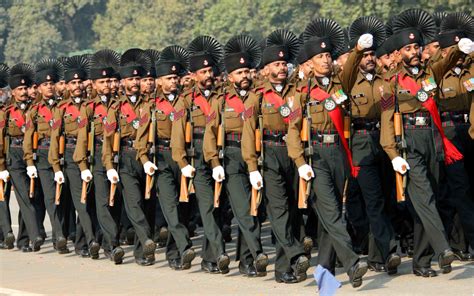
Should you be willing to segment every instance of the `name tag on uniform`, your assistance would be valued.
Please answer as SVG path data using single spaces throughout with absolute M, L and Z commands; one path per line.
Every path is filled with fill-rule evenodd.
M 454 91 L 454 89 L 452 88 L 444 88 L 443 91 L 444 92 Z
M 269 108 L 273 107 L 273 105 L 269 103 L 265 103 L 264 102 L 263 107 Z
M 401 89 L 399 89 L 398 92 L 398 94 L 410 94 L 409 90 Z
M 227 108 L 226 107 L 225 112 L 234 112 L 234 108 Z
M 352 97 L 357 98 L 364 97 L 365 96 L 364 93 L 360 93 L 355 95 Z
M 193 105 L 191 109 L 193 111 L 197 110 L 198 108 L 199 110 L 199 107 L 195 105 Z

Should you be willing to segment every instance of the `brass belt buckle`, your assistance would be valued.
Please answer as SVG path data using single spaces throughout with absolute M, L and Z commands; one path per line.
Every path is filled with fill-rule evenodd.
M 333 134 L 331 135 L 323 135 L 323 143 L 330 144 L 335 143 L 335 135 Z

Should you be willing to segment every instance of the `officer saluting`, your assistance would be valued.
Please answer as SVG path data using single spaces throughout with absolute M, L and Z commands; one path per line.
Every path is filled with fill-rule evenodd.
M 218 115 L 207 124 L 204 139 L 205 144 L 203 149 L 205 160 L 210 163 L 214 171 L 213 176 L 216 182 L 224 182 L 232 209 L 239 226 L 240 243 L 238 256 L 240 261 L 239 270 L 241 274 L 251 277 L 265 275 L 268 258 L 263 252 L 260 236 L 260 226 L 258 218 L 250 215 L 250 194 L 251 188 L 245 163 L 242 158 L 241 145 L 243 122 L 247 115 L 244 103 L 248 99 L 252 81 L 250 77 L 250 69 L 255 67 L 260 62 L 261 51 L 255 40 L 246 35 L 238 35 L 230 39 L 225 46 L 224 63 L 228 76 L 228 83 L 224 85 L 225 91 L 222 96 L 212 102 L 211 110 Z M 224 178 L 220 179 L 219 172 Z M 224 129 L 219 133 L 219 128 Z
M 170 145 L 173 120 L 178 120 L 184 113 L 179 113 L 175 110 L 180 94 L 178 90 L 180 77 L 186 74 L 189 61 L 189 54 L 186 49 L 177 45 L 172 45 L 163 49 L 155 65 L 157 80 L 159 89 L 156 98 L 151 98 L 144 110 L 150 114 L 149 120 L 140 126 L 137 132 L 137 138 L 141 140 L 136 142 L 135 147 L 137 151 L 137 156 L 143 164 L 150 161 L 149 151 L 154 149 L 158 170 L 156 177 L 156 188 L 157 196 L 171 235 L 168 239 L 166 247 L 166 257 L 171 268 L 177 270 L 190 269 L 192 261 L 196 256 L 186 227 L 180 222 L 178 208 L 178 196 L 180 185 L 180 168 L 172 158 Z M 156 112 L 154 117 L 152 112 Z
M 407 192 L 418 217 L 415 218 L 415 250 L 413 260 L 413 273 L 418 276 L 428 277 L 435 276 L 436 272 L 430 267 L 433 253 L 429 251 L 430 247 L 439 255 L 438 264 L 443 273 L 449 273 L 451 269 L 451 263 L 454 259 L 454 255 L 449 246 L 444 228 L 435 204 L 435 197 L 433 185 L 436 181 L 432 176 L 436 175 L 438 161 L 434 145 L 435 141 L 433 134 L 441 135 L 445 160 L 449 164 L 461 159 L 462 155 L 442 132 L 438 110 L 433 100 L 433 94 L 446 72 L 454 66 L 463 53 L 471 53 L 472 41 L 466 38 L 459 41 L 458 46 L 452 46 L 446 57 L 426 67 L 421 66 L 419 48 L 425 38 L 435 32 L 433 20 L 427 12 L 416 9 L 411 9 L 400 14 L 394 21 L 394 41 L 402 59 L 402 64 L 394 75 L 388 79 L 380 90 L 383 94 L 381 101 L 382 112 L 381 119 L 381 144 L 392 161 L 393 168 L 396 172 L 408 175 Z M 399 110 L 402 114 L 405 143 L 406 142 L 407 160 L 401 157 L 395 140 L 394 117 L 395 109 Z M 432 119 L 435 127 L 431 128 Z
M 288 81 L 288 68 L 287 63 L 294 60 L 298 51 L 298 39 L 293 33 L 285 30 L 278 30 L 271 33 L 266 39 L 266 46 L 263 52 L 263 64 L 268 75 L 266 80 L 251 93 L 245 103 L 245 119 L 242 134 L 242 156 L 248 167 L 250 183 L 255 190 L 263 189 L 267 204 L 267 211 L 276 240 L 275 280 L 279 283 L 295 283 L 306 279 L 306 272 L 309 266 L 309 261 L 304 255 L 303 246 L 295 236 L 296 228 L 293 224 L 297 209 L 296 204 L 296 185 L 297 179 L 294 165 L 288 154 L 286 143 L 288 124 L 295 115 L 291 109 L 296 93 L 296 87 Z M 263 177 L 258 170 L 258 157 L 256 149 L 256 140 L 255 131 L 263 128 Z M 263 117 L 262 126 L 258 126 L 259 116 Z

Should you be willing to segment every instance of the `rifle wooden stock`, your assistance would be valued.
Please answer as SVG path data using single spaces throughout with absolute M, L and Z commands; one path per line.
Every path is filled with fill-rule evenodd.
M 257 190 L 252 187 L 251 195 L 250 208 L 250 215 L 256 217 L 258 214 L 258 195 L 260 194 L 259 190 Z
M 192 139 L 192 126 L 191 122 L 187 121 L 189 122 L 186 122 L 185 131 L 185 142 L 187 143 L 191 143 Z
M 217 146 L 222 147 L 223 147 L 224 143 L 224 133 L 222 125 L 219 125 L 218 129 L 217 138 Z
M 120 134 L 119 132 L 115 132 L 114 134 L 113 143 L 113 152 L 114 152 L 118 153 L 120 149 Z
M 397 202 L 403 202 L 406 200 L 405 189 L 405 185 L 404 178 L 406 177 L 398 172 L 396 172 L 396 194 Z M 405 172 L 407 169 L 405 165 L 401 167 Z
M 34 198 L 35 188 L 35 181 L 34 179 L 36 178 L 30 178 L 29 196 L 29 198 Z
M 81 199 L 81 203 L 84 204 L 86 203 L 87 195 L 87 189 L 88 183 L 84 181 L 82 183 Z
M 309 133 L 308 124 L 308 120 L 307 118 L 303 118 L 302 124 L 302 128 L 300 133 L 301 141 L 303 142 L 307 142 L 309 138 L 309 136 L 308 131 Z
M 395 136 L 401 136 L 402 134 L 402 125 L 401 114 L 400 112 L 396 112 L 395 111 L 393 120 L 394 124 L 394 130 Z
M 94 140 L 94 138 L 93 140 L 94 134 L 91 132 L 88 133 L 88 137 L 87 148 L 89 152 L 92 152 L 94 148 L 93 146 Z
M 114 206 L 115 196 L 117 184 L 115 183 L 111 183 L 110 189 L 109 200 L 109 206 Z
M 146 177 L 145 195 L 145 199 L 147 200 L 151 198 L 151 193 L 153 180 L 153 176 L 151 176 L 147 174 Z
M 55 204 L 58 205 L 60 204 L 60 200 L 61 192 L 62 185 L 60 183 L 56 182 L 55 197 Z
M 64 135 L 61 135 L 59 139 L 59 153 L 60 155 L 64 155 L 65 147 L 65 139 Z
M 186 177 L 182 175 L 181 178 L 180 187 L 180 191 L 179 202 L 189 202 L 189 194 L 188 189 L 187 178 Z
M 219 182 L 215 181 L 214 192 L 214 208 L 219 208 L 220 204 L 220 196 L 222 189 L 222 182 Z
M 4 193 L 4 189 L 5 185 L 3 180 L 1 178 L 0 181 L 0 201 L 4 201 L 5 200 Z
M 307 207 L 307 201 L 306 194 L 308 183 L 306 180 L 300 177 L 299 180 L 298 202 L 298 208 L 301 209 L 306 209 Z
M 154 141 L 154 133 L 155 133 L 154 129 L 155 129 L 153 124 L 149 124 L 148 137 L 147 141 L 149 142 L 147 143 L 153 143 Z
M 343 128 L 344 138 L 349 139 L 350 137 L 350 129 L 351 121 L 350 116 L 346 116 L 348 115 L 344 116 L 344 119 L 343 124 L 344 122 Z
M 256 152 L 261 152 L 261 139 L 262 135 L 261 134 L 260 129 L 256 129 L 255 132 L 255 146 Z
M 193 181 L 193 179 L 191 179 L 188 185 L 188 190 L 189 194 L 195 194 L 195 189 Z
M 36 130 L 33 134 L 33 139 L 32 146 L 33 150 L 36 150 L 38 147 L 38 133 Z

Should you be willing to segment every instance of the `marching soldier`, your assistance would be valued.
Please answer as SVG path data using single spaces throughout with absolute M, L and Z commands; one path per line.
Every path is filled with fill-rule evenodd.
M 10 71 L 9 84 L 12 91 L 12 104 L 5 110 L 4 117 L 0 123 L 0 139 L 4 140 L 5 149 L 0 150 L 0 178 L 4 183 L 2 189 L 7 186 L 8 178 L 10 176 L 20 208 L 21 214 L 20 224 L 24 224 L 26 241 L 23 250 L 27 250 L 29 245 L 28 240 L 32 240 L 32 251 L 39 251 L 44 241 L 39 232 L 38 222 L 34 205 L 28 191 L 30 187 L 30 180 L 26 172 L 26 164 L 23 159 L 23 151 L 22 147 L 26 121 L 25 117 L 31 106 L 31 102 L 28 96 L 28 89 L 32 84 L 34 80 L 34 70 L 32 66 L 28 64 L 16 64 Z M 19 230 L 19 238 L 22 236 Z
M 55 195 L 54 172 L 52 167 L 48 160 L 48 153 L 51 141 L 51 130 L 53 122 L 53 115 L 57 108 L 57 101 L 55 95 L 54 84 L 62 78 L 63 69 L 62 65 L 55 59 L 45 59 L 36 64 L 35 77 L 35 82 L 38 87 L 39 97 L 42 100 L 34 105 L 27 114 L 23 144 L 24 158 L 27 164 L 26 170 L 31 182 L 38 177 L 42 188 L 45 207 L 51 221 L 53 232 L 53 245 L 59 254 L 65 254 L 70 252 L 67 246 L 67 240 L 63 234 L 62 225 L 60 221 L 60 215 L 61 207 L 55 204 Z
M 104 140 L 104 122 L 107 118 L 107 111 L 114 102 L 111 92 L 111 78 L 114 73 L 113 69 L 110 65 L 118 65 L 120 61 L 120 55 L 114 51 L 106 49 L 97 52 L 92 56 L 89 77 L 92 81 L 92 86 L 96 96 L 91 98 L 91 102 L 86 102 L 86 107 L 82 106 L 80 116 L 81 120 L 87 120 L 87 123 L 80 127 L 77 136 L 77 145 L 73 157 L 82 172 L 92 167 L 93 182 L 95 197 L 95 203 L 98 222 L 103 233 L 104 237 L 102 248 L 103 246 L 105 256 L 111 260 L 116 264 L 121 264 L 123 260 L 124 251 L 119 245 L 118 239 L 119 231 L 116 219 L 112 214 L 109 205 L 110 186 L 106 174 L 106 170 L 102 162 L 102 152 Z
M 243 122 L 247 115 L 244 104 L 248 97 L 252 82 L 250 78 L 250 69 L 256 66 L 259 62 L 261 55 L 259 46 L 251 37 L 244 35 L 239 35 L 230 39 L 225 46 L 224 64 L 228 75 L 228 83 L 224 86 L 225 90 L 222 96 L 212 102 L 211 111 L 217 116 L 207 123 L 204 139 L 205 144 L 203 150 L 205 160 L 210 163 L 213 170 L 213 177 L 216 182 L 224 183 L 232 210 L 239 226 L 239 252 L 238 257 L 240 261 L 239 270 L 241 274 L 251 277 L 266 275 L 266 267 L 268 263 L 268 257 L 263 251 L 260 237 L 261 233 L 258 218 L 250 215 L 250 194 L 251 188 L 245 163 L 242 158 L 241 145 Z M 217 131 L 221 129 L 222 135 Z
M 92 179 L 92 174 L 85 164 L 82 164 L 80 168 L 73 158 L 73 154 L 76 149 L 78 130 L 87 124 L 87 118 L 81 118 L 81 109 L 85 108 L 84 102 L 85 96 L 85 91 L 82 82 L 87 79 L 87 73 L 89 69 L 89 61 L 82 56 L 73 56 L 66 61 L 64 65 L 64 77 L 69 96 L 69 98 L 65 99 L 59 103 L 53 114 L 53 121 L 51 131 L 51 142 L 49 152 L 49 161 L 54 171 L 54 181 L 58 184 L 55 186 L 64 186 L 69 189 L 75 210 L 77 211 L 81 227 L 85 235 L 85 241 L 76 236 L 75 247 L 75 253 L 83 257 L 90 257 L 97 260 L 99 256 L 100 245 L 95 240 L 92 222 L 85 203 L 81 202 L 81 197 L 82 189 L 80 179 L 85 182 L 90 182 Z M 86 145 L 80 145 L 77 149 L 87 149 Z
M 372 47 L 364 49 L 355 84 L 350 92 L 351 98 L 349 105 L 352 131 L 351 139 L 353 160 L 355 165 L 360 167 L 359 174 L 355 180 L 361 191 L 370 225 L 368 265 L 370 269 L 378 272 L 385 271 L 389 274 L 397 273 L 397 266 L 401 263 L 400 256 L 395 253 L 397 247 L 392 226 L 388 217 L 384 212 L 384 197 L 382 189 L 381 168 L 383 167 L 384 153 L 379 143 L 380 134 L 379 130 L 380 122 L 380 93 L 379 89 L 382 85 L 384 80 L 376 70 L 375 50 L 385 40 L 385 28 L 382 22 L 374 17 L 361 17 L 352 23 L 349 33 L 354 45 L 363 34 L 369 33 L 374 36 L 374 43 Z M 347 199 L 353 199 L 350 195 Z
M 187 89 L 179 99 L 175 106 L 176 113 L 173 121 L 171 139 L 172 157 L 177 163 L 181 170 L 182 175 L 190 180 L 194 186 L 199 210 L 203 224 L 204 232 L 201 268 L 204 272 L 228 274 L 230 260 L 225 251 L 225 247 L 222 235 L 214 215 L 213 197 L 214 193 L 213 188 L 214 183 L 212 178 L 213 172 L 209 166 L 205 163 L 204 156 L 202 152 L 203 140 L 206 124 L 215 118 L 216 114 L 211 110 L 211 102 L 221 96 L 215 88 L 215 81 L 213 67 L 218 65 L 222 56 L 222 46 L 213 38 L 209 36 L 199 36 L 192 41 L 187 48 L 190 53 L 190 67 L 194 81 L 194 86 Z M 186 135 L 186 125 L 191 127 Z
M 9 207 L 10 190 L 7 190 L 5 195 L 3 201 L 0 201 L 0 225 L 1 229 L 0 242 L 0 249 L 11 249 L 14 247 L 15 237 L 11 225 L 11 217 Z M 7 110 L 10 97 L 9 76 L 9 67 L 5 64 L 1 63 L 0 66 L 0 123 L 3 123 L 0 129 L 4 130 L 6 119 L 6 110 Z M 5 187 L 8 183 L 9 172 L 3 169 L 2 179 Z M 1 144 L 0 150 L 4 151 L 4 145 L 6 144 L 3 137 L 0 138 Z M 5 167 L 5 159 L 0 157 L 0 165 Z
M 267 80 L 253 92 L 245 102 L 245 119 L 242 134 L 242 157 L 248 167 L 250 183 L 255 190 L 263 189 L 267 204 L 267 211 L 276 241 L 275 281 L 279 283 L 296 283 L 306 279 L 306 272 L 309 267 L 309 261 L 304 254 L 304 250 L 295 233 L 297 230 L 293 222 L 297 211 L 296 202 L 297 193 L 295 189 L 297 181 L 294 164 L 288 156 L 286 144 L 286 136 L 289 120 L 295 115 L 290 111 L 295 97 L 296 87 L 288 81 L 288 68 L 287 63 L 293 61 L 298 51 L 298 39 L 293 33 L 285 30 L 276 30 L 266 38 L 266 46 L 263 52 L 263 64 L 267 73 Z M 258 158 L 256 150 L 256 138 L 255 133 L 257 129 L 262 130 L 263 148 L 263 176 L 258 170 Z M 263 117 L 263 121 L 257 126 L 259 116 Z
M 469 245 L 474 246 L 474 219 L 472 215 L 474 211 L 474 201 L 470 198 L 472 193 L 467 170 L 469 166 L 469 160 L 472 160 L 472 141 L 468 135 L 469 123 L 469 110 L 472 103 L 474 90 L 474 65 L 469 57 L 464 54 L 446 74 L 440 82 L 438 103 L 443 129 L 446 136 L 464 156 L 464 158 L 451 164 L 441 165 L 444 172 L 445 183 L 437 201 L 437 205 L 453 250 L 457 259 L 465 261 L 474 259 L 474 255 L 469 253 Z M 454 13 L 446 16 L 441 24 L 442 30 L 438 37 L 442 57 L 446 58 L 450 47 L 456 44 L 456 40 L 466 37 L 468 32 L 474 32 L 474 19 L 467 13 Z M 464 234 L 465 238 L 456 234 Z M 454 227 L 460 223 L 461 227 Z M 460 237 L 452 237 L 455 235 Z
M 438 263 L 443 273 L 449 273 L 454 256 L 446 239 L 446 233 L 435 204 L 435 189 L 438 159 L 436 154 L 434 134 L 440 135 L 442 142 L 445 162 L 452 163 L 460 159 L 462 155 L 443 133 L 437 107 L 432 98 L 433 92 L 437 87 L 447 71 L 452 68 L 462 55 L 461 49 L 466 53 L 470 53 L 472 41 L 468 39 L 462 39 L 457 46 L 453 46 L 446 57 L 439 61 L 424 68 L 420 63 L 419 46 L 423 44 L 423 40 L 433 32 L 433 22 L 421 21 L 431 17 L 428 13 L 422 10 L 412 9 L 404 12 L 397 17 L 394 22 L 394 36 L 395 48 L 399 50 L 402 62 L 395 75 L 389 78 L 380 90 L 383 94 L 381 101 L 382 114 L 381 119 L 381 145 L 392 161 L 393 169 L 398 173 L 407 175 L 407 192 L 416 213 L 414 217 L 415 225 L 415 248 L 413 260 L 413 273 L 418 276 L 428 277 L 436 276 L 436 271 L 431 268 L 431 259 L 434 254 L 431 250 L 439 254 Z M 403 128 L 401 135 L 404 140 L 397 146 L 404 149 L 405 153 L 401 154 L 396 146 L 394 123 L 399 118 L 398 111 L 402 114 Z M 400 156 L 406 153 L 406 160 Z M 393 117 L 397 108 L 397 118 Z M 431 122 L 436 127 L 431 129 Z
M 182 114 L 177 113 L 175 107 L 179 99 L 178 84 L 180 76 L 186 73 L 189 55 L 185 49 L 177 45 L 173 45 L 164 49 L 156 63 L 156 73 L 158 85 L 160 90 L 154 100 L 150 100 L 145 109 L 149 114 L 156 111 L 156 115 L 150 115 L 149 120 L 140 126 L 137 132 L 137 138 L 141 140 L 136 142 L 135 147 L 137 151 L 137 156 L 143 164 L 153 160 L 150 154 L 154 154 L 158 171 L 155 176 L 157 197 L 167 223 L 170 234 L 166 246 L 166 255 L 170 268 L 177 270 L 190 269 L 192 260 L 196 257 L 186 228 L 180 221 L 178 196 L 180 185 L 180 171 L 176 162 L 172 160 L 170 144 L 171 140 L 171 133 L 173 120 L 178 120 Z M 155 135 L 149 135 L 151 131 Z
M 357 78 L 358 66 L 363 56 L 362 50 L 372 47 L 373 39 L 372 34 L 364 34 L 358 38 L 356 47 L 349 55 L 342 71 L 337 74 L 333 72 L 331 65 L 332 61 L 331 54 L 337 51 L 343 47 L 343 32 L 339 25 L 332 20 L 319 18 L 312 21 L 306 28 L 304 32 L 305 40 L 304 46 L 313 63 L 314 79 L 309 80 L 295 99 L 293 110 L 297 114 L 290 122 L 288 138 L 289 154 L 295 161 L 300 178 L 309 181 L 315 177 L 311 184 L 316 196 L 316 200 L 312 205 L 316 211 L 322 227 L 319 236 L 319 250 L 318 263 L 333 273 L 335 272 L 336 255 L 340 259 L 353 287 L 359 287 L 362 283 L 362 279 L 368 268 L 366 262 L 361 261 L 358 255 L 353 251 L 351 242 L 343 221 L 343 205 L 342 197 L 348 168 L 352 177 L 357 177 L 359 167 L 354 166 L 351 153 L 346 139 L 343 134 L 343 117 L 341 104 L 345 101 Z M 304 156 L 305 152 L 302 145 L 300 134 L 304 129 L 302 125 L 302 112 L 304 108 L 307 118 L 307 141 L 309 146 L 308 159 L 313 165 L 307 164 Z
M 144 97 L 140 95 L 140 78 L 145 75 L 145 68 L 150 67 L 150 60 L 142 50 L 131 49 L 122 54 L 120 65 L 120 73 L 125 93 L 109 108 L 104 125 L 105 135 L 103 146 L 102 160 L 107 172 L 107 177 L 114 187 L 120 181 L 122 186 L 123 204 L 127 215 L 135 231 L 135 238 L 134 251 L 135 261 L 138 265 L 147 266 L 154 264 L 156 245 L 151 238 L 151 227 L 144 212 L 143 203 L 143 193 L 145 174 L 152 175 L 157 168 L 153 163 L 147 162 L 143 165 L 137 160 L 136 153 L 133 147 L 134 141 L 142 141 L 137 137 L 137 129 L 148 120 L 149 115 L 142 111 L 146 103 Z M 114 163 L 120 171 L 120 176 L 115 168 Z

